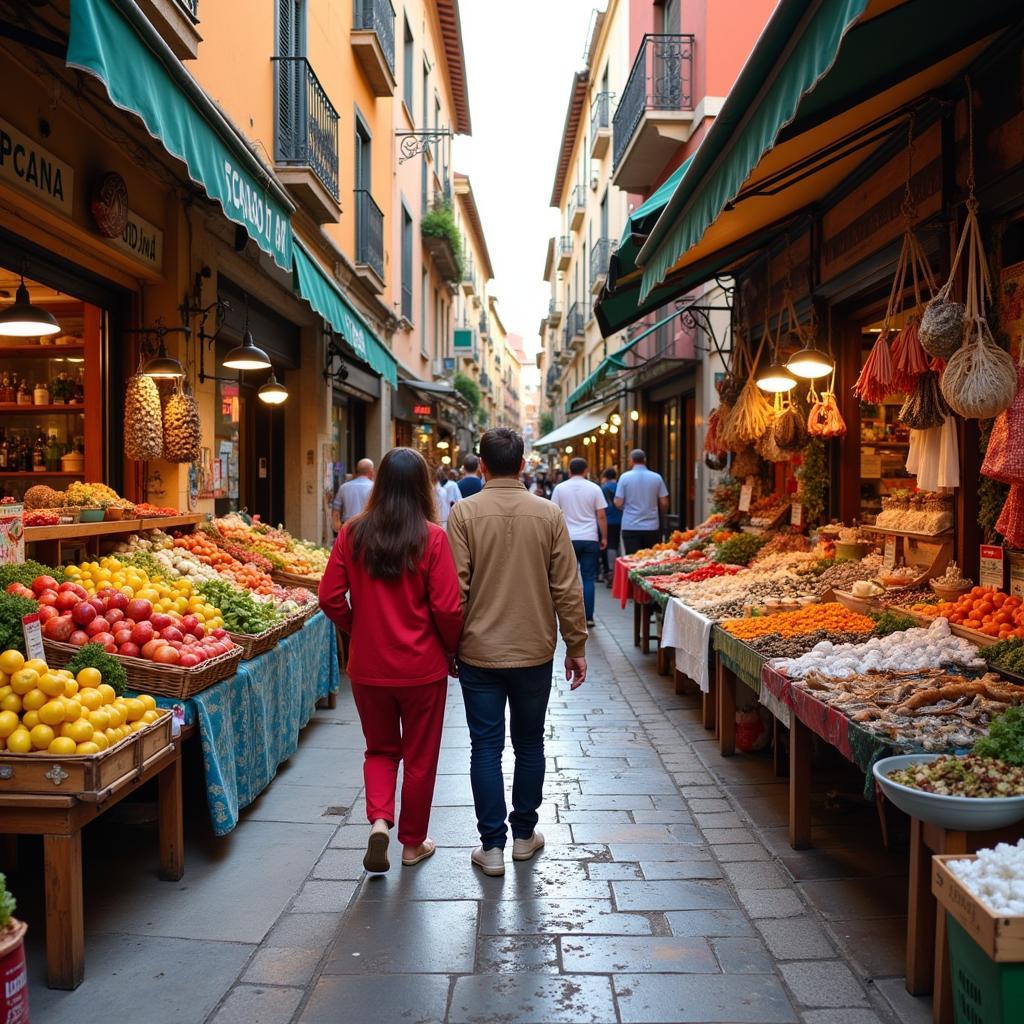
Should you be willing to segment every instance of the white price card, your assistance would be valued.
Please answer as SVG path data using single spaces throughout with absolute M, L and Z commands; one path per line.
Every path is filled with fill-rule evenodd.
M 979 570 L 979 585 L 986 587 L 992 587 L 998 590 L 1002 590 L 1004 585 L 1004 567 L 1005 563 L 1004 550 L 1001 546 L 993 545 L 980 545 Z
M 885 540 L 883 558 L 883 567 L 890 570 L 896 566 L 896 558 L 897 538 L 893 535 L 888 535 Z
M 791 505 L 790 521 L 791 525 L 798 528 L 803 526 L 803 508 L 801 503 L 797 502 L 793 502 Z
M 751 504 L 753 490 L 753 486 L 749 484 L 741 485 L 738 507 L 739 511 L 744 512 L 748 512 L 750 508 Z
M 45 661 L 45 654 L 43 646 L 40 621 L 38 613 L 31 613 L 22 617 L 23 633 L 26 649 L 28 656 L 28 660 L 36 659 Z

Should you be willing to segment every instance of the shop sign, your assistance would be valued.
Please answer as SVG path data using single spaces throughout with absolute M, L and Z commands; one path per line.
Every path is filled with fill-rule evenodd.
M 73 208 L 74 169 L 4 120 L 0 118 L 0 181 L 8 182 L 27 192 L 37 199 L 71 216 Z
M 1004 584 L 1004 569 L 1005 563 L 1004 550 L 1001 546 L 989 545 L 980 545 L 979 570 L 979 584 L 984 587 L 992 587 L 1001 591 Z
M 13 564 L 25 562 L 23 511 L 23 506 L 20 502 L 0 506 L 0 564 Z
M 426 404 L 417 404 L 412 407 L 413 415 L 423 417 L 432 417 L 433 413 L 432 405 Z
M 1010 591 L 1013 596 L 1024 597 L 1024 551 L 1010 551 L 1009 556 Z
M 803 512 L 802 503 L 796 502 L 791 503 L 790 523 L 794 527 L 800 528 L 803 524 Z
M 121 235 L 110 240 L 111 245 L 131 256 L 155 271 L 162 271 L 163 243 L 163 232 L 136 213 L 129 209 L 126 223 Z

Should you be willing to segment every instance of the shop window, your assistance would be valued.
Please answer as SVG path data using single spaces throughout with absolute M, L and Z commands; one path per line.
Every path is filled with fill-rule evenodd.
M 402 283 L 401 310 L 402 316 L 411 323 L 413 316 L 413 218 L 403 201 L 402 208 L 401 256 L 401 279 Z
M 244 419 L 246 399 L 237 380 L 217 380 L 216 401 L 214 414 L 213 490 L 216 515 L 220 516 L 239 509 L 243 506 L 244 469 L 241 457 L 244 429 Z M 230 343 L 220 342 L 217 346 L 219 363 L 231 347 Z

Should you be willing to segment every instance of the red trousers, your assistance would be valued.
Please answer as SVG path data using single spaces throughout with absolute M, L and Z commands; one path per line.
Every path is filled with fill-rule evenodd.
M 404 845 L 415 846 L 426 840 L 439 755 L 447 690 L 447 678 L 433 683 L 409 686 L 383 686 L 352 683 L 352 690 L 366 742 L 364 777 L 368 822 L 385 819 L 392 826 L 395 821 L 395 800 L 399 763 L 404 761 L 404 769 L 398 838 Z

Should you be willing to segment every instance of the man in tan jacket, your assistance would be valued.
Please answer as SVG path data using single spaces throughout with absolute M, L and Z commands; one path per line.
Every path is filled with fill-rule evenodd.
M 512 796 L 513 811 L 507 818 L 513 834 L 513 860 L 529 860 L 545 843 L 536 826 L 543 796 L 545 716 L 551 689 L 557 622 L 567 649 L 565 672 L 573 691 L 584 682 L 587 670 L 585 652 L 587 633 L 576 557 L 559 507 L 526 491 L 519 478 L 524 466 L 522 437 L 502 427 L 485 433 L 478 447 L 486 484 L 480 493 L 455 504 L 447 528 L 460 583 L 466 622 L 459 650 L 459 671 L 471 740 L 471 780 L 481 842 L 471 860 L 487 875 L 503 875 L 507 833 L 505 792 L 501 761 L 505 740 L 505 708 L 508 703 L 515 762 Z

